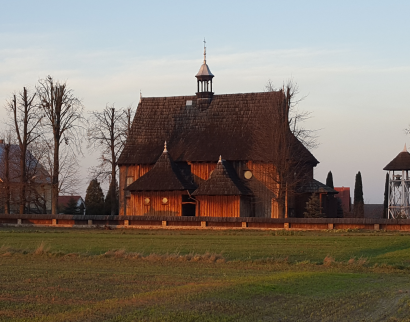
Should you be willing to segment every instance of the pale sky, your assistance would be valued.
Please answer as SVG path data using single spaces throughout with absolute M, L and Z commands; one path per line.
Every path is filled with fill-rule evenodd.
M 315 170 L 315 178 L 324 183 L 328 171 L 332 170 L 335 185 L 352 187 L 352 196 L 356 171 L 362 171 L 365 203 L 382 203 L 385 174 L 382 168 L 399 153 L 410 139 L 404 132 L 410 123 L 409 111 L 410 61 L 409 23 L 410 1 L 204 1 L 199 2 L 187 1 L 12 1 L 0 0 L 0 119 L 5 117 L 3 106 L 12 93 L 25 86 L 33 88 L 38 79 L 49 75 L 66 82 L 82 100 L 87 110 L 102 110 L 107 103 L 119 106 L 137 105 L 141 89 L 143 96 L 162 96 L 193 95 L 196 89 L 195 76 L 202 62 L 203 38 L 207 40 L 207 62 L 214 76 L 214 92 L 218 94 L 262 91 L 268 80 L 279 87 L 290 78 L 298 83 L 301 97 L 307 96 L 300 104 L 300 109 L 311 111 L 314 116 L 305 126 L 318 130 L 320 146 L 312 151 L 320 163 Z M 95 156 L 86 153 L 87 157 L 81 159 L 83 177 L 87 176 L 88 167 L 96 164 Z M 86 180 L 80 193 L 85 196 Z

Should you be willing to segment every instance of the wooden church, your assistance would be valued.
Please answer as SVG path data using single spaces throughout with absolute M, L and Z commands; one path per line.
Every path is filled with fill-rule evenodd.
M 269 92 L 214 95 L 212 84 L 213 76 L 206 62 L 206 48 L 204 48 L 204 60 L 197 75 L 197 93 L 189 96 L 141 98 L 133 122 L 131 132 L 118 162 L 120 173 L 119 187 L 120 195 L 120 215 L 135 216 L 193 216 L 216 217 L 265 217 L 269 218 L 292 217 L 302 217 L 307 200 L 313 192 L 319 193 L 326 217 L 336 216 L 336 203 L 331 201 L 336 191 L 313 179 L 313 169 L 319 162 L 290 131 L 287 117 L 278 117 L 285 96 L 283 90 Z M 304 177 L 291 192 L 288 183 L 280 181 L 283 165 L 292 164 L 292 176 Z M 277 144 L 278 128 L 285 128 L 287 144 Z M 278 161 L 285 151 L 292 150 L 292 157 L 285 157 L 280 168 Z M 273 116 L 276 121 L 270 121 L 268 116 Z

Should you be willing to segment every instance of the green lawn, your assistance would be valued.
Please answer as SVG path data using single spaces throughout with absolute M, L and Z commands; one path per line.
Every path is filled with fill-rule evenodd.
M 410 321 L 410 235 L 401 233 L 256 231 L 148 230 L 90 230 L 42 228 L 0 228 L 0 321 L 257 321 Z

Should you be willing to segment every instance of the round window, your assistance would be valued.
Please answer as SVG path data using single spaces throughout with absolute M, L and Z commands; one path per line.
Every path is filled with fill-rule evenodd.
M 162 204 L 167 204 L 168 202 L 168 198 L 164 197 L 163 199 L 162 197 Z
M 147 205 L 151 204 L 150 203 L 150 198 L 145 198 L 144 200 L 144 204 Z
M 249 179 L 248 180 L 252 178 L 253 175 L 251 171 L 248 170 L 244 172 L 244 175 L 245 179 Z

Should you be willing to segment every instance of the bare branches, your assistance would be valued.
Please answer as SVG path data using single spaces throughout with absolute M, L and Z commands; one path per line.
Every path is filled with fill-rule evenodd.
M 310 130 L 303 128 L 303 121 L 310 117 L 310 112 L 300 112 L 297 107 L 298 103 L 303 99 L 297 99 L 298 91 L 298 87 L 294 82 L 290 81 L 279 90 L 275 90 L 272 82 L 268 81 L 265 90 L 272 93 L 272 97 L 271 104 L 258 112 L 258 117 L 259 121 L 256 132 L 255 143 L 256 154 L 265 155 L 263 159 L 267 159 L 271 161 L 274 168 L 262 167 L 266 172 L 261 175 L 269 178 L 269 181 L 273 183 L 274 198 L 278 204 L 279 216 L 281 217 L 286 216 L 287 203 L 290 196 L 298 193 L 298 189 L 306 183 L 313 176 L 312 171 L 312 164 L 316 161 L 307 149 L 316 145 L 316 140 L 315 131 Z
M 31 144 L 37 140 L 40 136 L 41 131 L 39 130 L 41 118 L 39 115 L 36 99 L 36 93 L 29 94 L 28 90 L 24 87 L 22 91 L 16 96 L 14 94 L 12 100 L 7 103 L 6 108 L 10 116 L 10 126 L 15 132 L 20 150 L 20 172 L 19 170 L 20 178 L 19 180 L 20 184 L 20 206 L 19 211 L 21 215 L 25 212 L 26 198 L 26 186 L 28 182 L 27 172 L 28 172 L 27 158 L 28 150 Z
M 81 145 L 76 143 L 81 142 L 86 121 L 83 115 L 84 107 L 79 99 L 73 95 L 73 90 L 68 88 L 66 83 L 55 82 L 51 76 L 48 76 L 45 80 L 40 80 L 36 90 L 40 101 L 39 106 L 43 113 L 43 120 L 42 125 L 46 128 L 48 128 L 53 135 L 54 139 L 58 139 L 59 144 L 64 142 L 68 145 L 74 146 L 79 149 Z
M 67 87 L 66 83 L 55 82 L 51 76 L 46 77 L 48 78 L 39 81 L 37 88 L 37 93 L 40 102 L 39 105 L 43 115 L 43 127 L 52 134 L 53 167 L 52 174 L 52 213 L 56 215 L 57 209 L 59 185 L 60 163 L 60 143 L 64 143 L 71 148 L 81 152 L 81 143 L 85 128 L 86 121 L 83 115 L 84 108 L 80 100 L 74 96 L 73 91 Z
M 91 112 L 89 123 L 90 125 L 87 132 L 88 138 L 88 146 L 93 150 L 99 150 L 101 154 L 99 158 L 100 164 L 92 170 L 93 178 L 104 180 L 109 179 L 111 183 L 116 183 L 117 161 L 122 150 L 131 128 L 131 121 L 133 114 L 133 110 L 130 106 L 126 109 L 116 109 L 114 105 L 110 106 L 107 105 L 102 112 L 96 111 Z M 116 207 L 115 203 L 111 202 L 111 215 L 114 215 Z M 115 193 L 115 189 L 111 189 L 111 200 L 116 200 Z
M 113 104 L 111 107 L 107 105 L 102 112 L 94 111 L 90 113 L 89 126 L 87 133 L 88 141 L 88 146 L 91 150 L 96 151 L 98 150 L 101 154 L 99 158 L 100 162 L 98 166 L 93 169 L 93 177 L 104 181 L 105 180 L 113 178 L 112 166 L 117 167 L 117 160 L 121 152 L 130 131 L 132 119 L 134 111 L 131 107 L 124 109 L 116 109 Z

